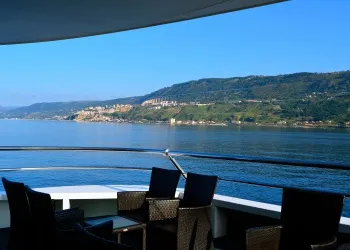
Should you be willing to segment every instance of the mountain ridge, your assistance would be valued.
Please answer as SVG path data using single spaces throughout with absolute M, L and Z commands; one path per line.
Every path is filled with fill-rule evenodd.
M 20 108 L 16 106 L 0 106 L 0 112 L 2 112 L 15 109 Z
M 275 99 L 282 100 L 302 99 L 311 93 L 321 93 L 326 97 L 338 96 L 350 93 L 350 70 L 333 72 L 321 73 L 301 72 L 297 73 L 272 76 L 254 75 L 240 77 L 218 78 L 206 78 L 174 84 L 169 87 L 165 87 L 158 90 L 142 96 L 137 96 L 100 101 L 88 101 L 56 102 L 36 103 L 28 106 L 15 109 L 4 112 L 3 117 L 30 118 L 43 118 L 55 115 L 68 115 L 90 106 L 101 106 L 119 104 L 127 104 L 138 105 L 149 99 L 161 98 L 181 102 L 189 102 L 193 101 L 205 103 L 214 102 L 230 102 L 240 100 L 256 99 L 263 100 L 271 100 Z

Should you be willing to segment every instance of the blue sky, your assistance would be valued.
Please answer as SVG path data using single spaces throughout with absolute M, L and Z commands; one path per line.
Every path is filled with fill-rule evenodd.
M 190 80 L 211 77 L 225 77 L 253 75 L 272 75 L 299 72 L 326 72 L 350 69 L 350 23 L 348 16 L 350 0 L 294 0 L 289 2 L 184 22 L 102 36 L 54 42 L 0 47 L 0 106 L 26 105 L 38 102 L 82 100 L 101 100 L 145 94 L 166 86 Z

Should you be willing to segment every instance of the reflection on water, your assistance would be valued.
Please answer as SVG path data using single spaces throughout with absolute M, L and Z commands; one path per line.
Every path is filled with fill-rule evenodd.
M 294 159 L 333 161 L 350 163 L 350 131 L 338 129 L 328 130 L 285 128 L 240 127 L 216 127 L 120 124 L 86 123 L 43 121 L 22 121 L 0 120 L 0 144 L 8 146 L 12 145 L 21 146 L 83 146 L 155 148 L 185 151 L 287 158 Z M 185 170 L 208 174 L 215 174 L 227 179 L 244 180 L 306 188 L 318 189 L 350 193 L 350 171 L 340 171 L 281 166 L 252 163 L 236 162 L 178 157 L 178 161 Z M 0 168 L 18 167 L 79 166 L 90 166 L 161 167 L 173 168 L 172 164 L 162 155 L 129 153 L 95 152 L 0 152 Z M 34 187 L 93 184 L 147 184 L 149 180 L 149 172 L 102 170 L 97 171 L 77 170 L 67 171 L 8 172 L 2 174 L 11 179 L 23 181 Z M 281 199 L 281 190 L 250 185 L 225 182 L 219 182 L 218 193 L 265 202 L 280 203 Z M 350 203 L 346 201 L 345 215 L 350 216 Z

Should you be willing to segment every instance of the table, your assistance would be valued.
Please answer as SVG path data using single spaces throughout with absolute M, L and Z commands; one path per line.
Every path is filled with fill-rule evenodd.
M 111 215 L 113 216 L 104 216 L 100 217 L 88 218 L 85 221 L 85 223 L 92 226 L 96 225 L 112 220 L 113 222 L 113 233 L 117 234 L 117 239 L 118 243 L 121 243 L 121 235 L 122 233 L 131 231 L 136 230 L 143 230 L 143 234 L 142 232 L 143 237 L 142 244 L 143 250 L 146 250 L 146 224 L 124 217 L 116 215 Z

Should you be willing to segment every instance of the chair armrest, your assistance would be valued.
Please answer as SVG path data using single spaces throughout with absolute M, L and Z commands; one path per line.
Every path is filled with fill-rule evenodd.
M 246 231 L 246 249 L 249 250 L 279 250 L 281 232 L 282 226 L 267 226 L 265 227 L 261 227 L 251 228 L 247 230 Z
M 146 200 L 148 209 L 149 221 L 157 221 L 173 219 L 177 217 L 177 214 L 180 202 L 180 199 L 176 199 L 152 198 L 147 198 Z
M 55 211 L 55 216 L 57 228 L 59 230 L 66 230 L 73 229 L 76 223 L 83 225 L 84 223 L 84 212 L 82 209 L 78 208 L 71 208 L 73 209 L 68 209 L 56 212 Z
M 211 217 L 211 205 L 207 205 L 209 206 L 191 207 L 179 207 L 178 212 L 178 217 L 180 220 L 180 217 L 185 216 L 197 216 L 200 214 L 204 214 L 209 216 L 208 219 L 212 218 Z
M 209 206 L 193 207 L 179 207 L 178 212 L 178 216 L 179 220 L 184 219 L 189 219 L 189 217 L 193 217 L 192 218 L 204 215 L 206 220 L 207 219 L 210 223 L 211 213 L 211 205 L 207 205 Z M 181 218 L 182 217 L 184 218 Z
M 178 209 L 177 228 L 177 239 L 178 249 L 213 249 L 213 238 L 211 224 L 211 205 L 207 206 L 199 207 L 181 207 Z
M 131 210 L 140 209 L 144 203 L 146 198 L 147 192 L 143 191 L 127 191 L 123 192 L 118 192 L 117 195 L 117 205 L 118 211 L 126 211 Z
M 317 244 L 315 244 L 311 245 L 311 249 L 314 250 L 333 250 L 337 249 L 337 237 L 332 238 L 334 239 L 327 241 L 329 242 L 324 242 Z M 349 248 L 350 250 L 350 245 Z
M 128 246 L 117 243 L 113 240 L 113 241 L 102 238 L 90 232 L 84 228 L 80 225 L 77 224 L 75 228 L 76 238 L 73 243 L 73 244 L 68 245 L 68 249 L 93 249 L 100 250 L 98 249 L 109 250 L 135 250 L 135 248 L 131 246 Z
M 204 210 L 211 209 L 212 205 L 207 205 L 209 206 L 205 206 L 189 207 L 179 207 L 179 211 L 183 211 L 186 212 L 184 211 L 192 212 Z

